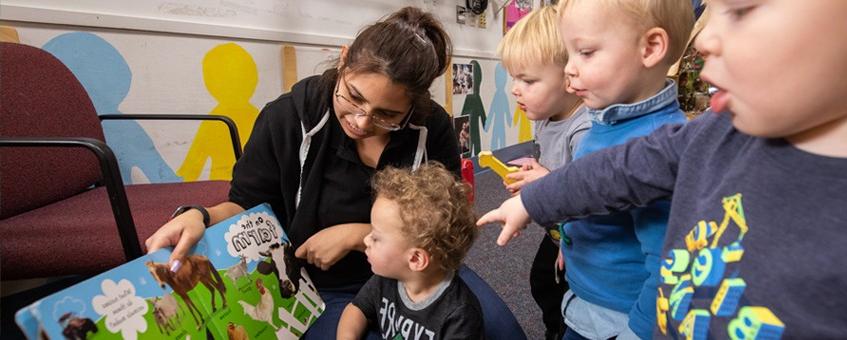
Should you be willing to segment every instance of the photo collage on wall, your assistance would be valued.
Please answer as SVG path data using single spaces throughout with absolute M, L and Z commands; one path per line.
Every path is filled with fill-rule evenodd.
M 473 68 L 471 64 L 453 64 L 453 95 L 469 95 L 474 94 L 474 80 Z
M 452 64 L 452 70 L 453 74 L 452 81 L 452 95 L 474 95 L 474 69 L 472 64 Z M 461 151 L 462 157 L 467 158 L 471 156 L 471 147 L 470 124 L 469 115 L 466 114 L 453 117 L 453 125 L 459 147 Z

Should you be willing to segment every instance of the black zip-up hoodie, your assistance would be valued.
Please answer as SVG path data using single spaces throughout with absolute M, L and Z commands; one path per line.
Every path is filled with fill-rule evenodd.
M 292 91 L 267 104 L 259 115 L 243 155 L 235 164 L 229 200 L 246 209 L 265 202 L 271 205 L 294 246 L 298 247 L 318 231 L 333 225 L 320 225 L 321 220 L 341 221 L 338 223 L 370 223 L 369 215 L 372 199 L 369 187 L 370 177 L 374 170 L 363 165 L 358 159 L 354 142 L 345 135 L 331 106 L 331 87 L 322 86 L 320 76 L 313 76 L 295 84 Z M 390 133 L 391 139 L 380 159 L 377 170 L 389 165 L 399 167 L 416 166 L 427 159 L 438 161 L 458 176 L 460 169 L 458 147 L 449 117 L 440 105 L 432 102 L 432 111 L 421 126 L 411 124 L 405 129 Z M 317 288 L 330 288 L 364 283 L 372 274 L 364 254 L 352 251 L 326 272 L 310 265 L 305 265 Z M 344 215 L 343 210 L 351 210 L 349 206 L 334 208 L 318 206 L 335 200 L 321 196 L 329 192 L 343 193 L 345 200 L 355 201 L 353 209 L 360 212 L 356 217 Z M 351 176 L 350 185 L 339 186 L 336 182 L 326 180 L 325 175 L 338 165 L 351 166 L 349 160 L 356 169 L 361 164 L 363 171 L 344 171 L 342 177 Z M 319 211 L 336 213 L 340 216 L 318 216 Z M 332 189 L 325 185 L 336 185 Z M 301 154 L 307 155 L 301 161 Z

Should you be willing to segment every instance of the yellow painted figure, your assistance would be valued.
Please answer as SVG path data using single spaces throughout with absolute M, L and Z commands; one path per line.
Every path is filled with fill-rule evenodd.
M 228 43 L 216 46 L 205 55 L 203 62 L 203 77 L 207 90 L 219 103 L 209 114 L 228 116 L 236 123 L 242 146 L 248 141 L 259 109 L 249 102 L 255 90 L 258 80 L 258 74 L 256 65 L 249 53 L 237 44 Z M 210 180 L 231 180 L 231 171 L 235 160 L 228 131 L 224 125 L 217 121 L 203 121 L 200 126 L 186 157 L 177 174 L 187 181 L 193 181 L 198 179 L 207 162 L 211 159 Z
M 530 121 L 527 117 L 526 112 L 524 111 L 518 106 L 515 110 L 514 115 L 513 122 L 515 126 L 518 126 L 518 143 L 521 143 L 532 140 L 533 138 Z

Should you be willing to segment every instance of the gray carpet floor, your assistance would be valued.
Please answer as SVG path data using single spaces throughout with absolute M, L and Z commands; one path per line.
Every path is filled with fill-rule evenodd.
M 544 229 L 533 223 L 518 237 L 502 248 L 495 243 L 500 231 L 499 225 L 487 225 L 481 231 L 479 237 L 465 259 L 465 263 L 482 277 L 500 296 L 512 311 L 529 339 L 544 339 L 544 326 L 541 320 L 541 312 L 530 294 L 529 281 L 529 274 L 533 258 L 544 235 Z M 475 211 L 479 216 L 499 206 L 509 195 L 502 184 L 502 180 L 490 170 L 475 174 Z

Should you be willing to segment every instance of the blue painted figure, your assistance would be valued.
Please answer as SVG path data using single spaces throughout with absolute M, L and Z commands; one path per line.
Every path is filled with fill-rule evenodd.
M 507 126 L 512 127 L 512 118 L 510 114 L 510 110 L 508 100 L 504 89 L 506 84 L 507 76 L 506 71 L 499 62 L 495 69 L 495 79 L 496 87 L 493 99 L 490 106 L 487 121 L 489 123 L 484 126 L 485 133 L 492 129 L 490 149 L 494 150 L 502 148 L 507 145 L 505 131 Z
M 98 114 L 120 114 L 118 107 L 125 98 L 129 91 L 132 75 L 128 65 L 123 57 L 112 45 L 102 38 L 93 34 L 84 32 L 73 32 L 60 35 L 50 40 L 43 46 L 44 50 L 54 55 L 68 67 L 83 85 L 91 99 Z M 136 121 L 128 120 L 104 122 L 104 132 L 107 142 L 116 155 L 124 184 L 132 183 L 131 168 L 136 167 L 152 182 L 178 182 L 182 180 L 164 160 L 155 147 L 151 138 Z

